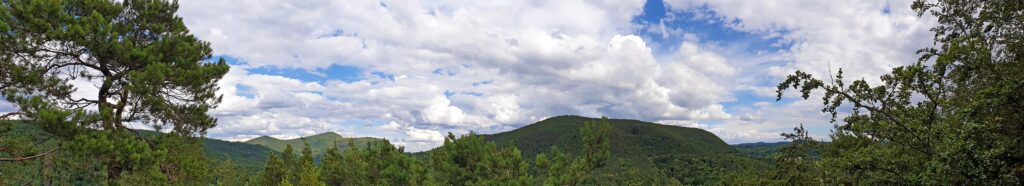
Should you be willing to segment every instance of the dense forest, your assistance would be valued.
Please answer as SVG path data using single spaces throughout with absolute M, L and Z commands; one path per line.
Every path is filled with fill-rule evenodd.
M 470 134 L 458 136 L 449 133 L 440 147 L 412 155 L 384 140 L 367 139 L 325 140 L 292 140 L 260 139 L 258 144 L 204 140 L 207 130 L 216 126 L 217 119 L 206 114 L 221 102 L 217 83 L 231 67 L 222 59 L 213 59 L 210 44 L 192 35 L 177 15 L 178 3 L 161 0 L 2 0 L 0 6 L 0 95 L 19 109 L 0 117 L 0 185 L 505 185 L 1000 185 L 1021 185 L 1024 180 L 1024 28 L 1024 1 L 1008 0 L 976 1 L 952 0 L 916 0 L 911 7 L 919 14 L 937 17 L 933 47 L 919 49 L 920 59 L 910 65 L 895 67 L 876 86 L 863 79 L 846 81 L 841 69 L 822 80 L 799 70 L 778 85 L 778 100 L 789 90 L 797 90 L 802 99 L 822 99 L 824 113 L 831 114 L 835 127 L 827 139 L 813 139 L 799 122 L 792 133 L 783 133 L 788 143 L 730 146 L 708 131 L 628 120 L 556 117 L 506 133 L 487 135 Z M 99 82 L 94 98 L 81 98 L 71 95 L 78 89 L 71 83 L 82 80 Z

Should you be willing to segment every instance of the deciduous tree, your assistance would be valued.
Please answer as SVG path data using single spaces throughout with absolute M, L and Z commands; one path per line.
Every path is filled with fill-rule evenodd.
M 1024 1 L 1000 0 L 988 1 L 940 0 L 917 0 L 911 7 L 921 15 L 928 14 L 937 18 L 938 25 L 933 26 L 935 46 L 919 50 L 921 58 L 914 64 L 894 68 L 891 73 L 881 76 L 881 85 L 871 85 L 863 79 L 846 83 L 841 69 L 829 81 L 822 81 L 798 70 L 778 86 L 778 96 L 781 100 L 784 90 L 791 88 L 798 89 L 806 100 L 813 90 L 823 90 L 825 107 L 822 111 L 833 115 L 833 120 L 841 111 L 841 105 L 848 104 L 854 109 L 837 126 L 830 137 L 832 142 L 822 148 L 823 164 L 830 177 L 842 184 L 938 184 L 969 185 L 1017 185 L 1024 181 L 1024 113 L 1024 69 Z

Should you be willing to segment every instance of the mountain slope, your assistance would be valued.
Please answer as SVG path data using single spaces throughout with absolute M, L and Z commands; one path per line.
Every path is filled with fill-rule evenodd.
M 750 158 L 738 155 L 738 152 L 715 135 L 702 129 L 665 125 L 635 120 L 610 119 L 613 129 L 611 136 L 612 159 L 608 166 L 598 171 L 605 183 L 615 183 L 615 178 L 643 176 L 653 180 L 662 180 L 659 184 L 665 184 L 677 181 L 684 184 L 696 184 L 707 183 L 721 178 L 713 177 L 722 173 L 766 166 L 763 162 Z M 522 151 L 523 157 L 532 160 L 537 154 L 549 152 L 551 146 L 557 146 L 561 149 L 574 154 L 581 151 L 579 128 L 586 122 L 600 119 L 575 116 L 557 116 L 511 131 L 489 135 L 484 138 L 504 146 L 513 145 Z
M 248 144 L 237 142 L 231 142 L 215 139 L 203 138 L 203 156 L 215 162 L 230 159 L 234 162 L 241 168 L 246 171 L 261 169 L 270 153 L 275 152 L 271 149 L 263 146 Z M 57 146 L 63 139 L 51 135 L 45 131 L 40 126 L 18 121 L 0 121 L 0 145 L 6 147 L 11 144 L 26 145 L 30 145 L 26 147 L 37 151 L 50 149 Z M 147 130 L 140 130 L 141 134 L 151 137 L 164 134 L 159 132 Z M 0 170 L 7 170 L 4 166 L 0 166 Z
M 773 156 L 784 146 L 789 144 L 790 142 L 783 141 L 785 142 L 774 142 L 768 143 L 764 142 L 750 143 L 737 144 L 733 145 L 740 153 L 746 156 L 759 159 L 769 160 Z
M 612 153 L 623 155 L 646 154 L 713 154 L 729 152 L 733 151 L 732 147 L 713 134 L 701 129 L 673 126 L 633 120 L 609 119 L 614 129 L 612 135 Z M 571 152 L 576 152 L 583 147 L 580 144 L 579 128 L 587 121 L 595 121 L 600 119 L 575 116 L 557 116 L 511 131 L 489 135 L 485 135 L 485 139 L 502 144 L 513 142 L 523 152 L 525 157 L 532 157 L 538 153 L 548 151 L 550 146 L 555 145 Z
M 263 167 L 270 153 L 275 153 L 274 150 L 264 146 L 244 143 L 240 142 L 233 142 L 220 140 L 216 139 L 206 138 L 203 143 L 204 156 L 215 159 L 222 160 L 229 158 L 241 167 L 255 170 Z
M 283 140 L 267 136 L 258 137 L 245 142 L 243 143 L 247 144 L 264 146 L 278 152 L 282 152 L 286 149 L 287 145 L 291 145 L 297 154 L 300 152 L 304 146 L 303 140 L 309 143 L 314 155 L 322 154 L 335 143 L 343 150 L 350 147 L 349 142 L 351 142 L 359 147 L 365 147 L 370 142 L 376 141 L 383 142 L 383 139 L 366 137 L 352 138 L 346 138 L 338 134 L 331 132 L 324 133 L 300 138 Z

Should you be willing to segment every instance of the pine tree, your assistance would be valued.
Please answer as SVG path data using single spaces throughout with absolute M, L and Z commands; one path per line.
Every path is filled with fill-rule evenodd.
M 551 159 L 550 163 L 545 165 L 548 169 L 543 184 L 546 185 L 576 185 L 585 184 L 592 179 L 593 171 L 606 165 L 611 156 L 611 136 L 612 128 L 611 124 L 605 116 L 601 120 L 585 122 L 583 127 L 580 128 L 581 143 L 585 146 L 579 157 L 573 157 L 563 152 L 556 147 L 552 147 L 551 152 Z
M 280 182 L 276 185 L 281 186 L 293 186 L 292 182 L 288 180 L 292 180 L 289 175 L 290 174 L 285 174 L 286 176 L 280 180 Z
M 284 174 L 289 178 L 286 182 L 297 183 L 301 169 L 298 158 L 295 157 L 295 153 L 293 147 L 289 144 L 287 144 L 286 149 L 282 153 L 281 157 L 284 167 Z
M 533 179 L 529 172 L 529 165 L 521 158 L 521 152 L 514 147 L 500 148 L 493 142 L 486 142 L 483 137 L 475 134 L 464 135 L 457 139 L 454 134 L 449 133 L 443 145 L 430 153 L 431 159 L 430 165 L 434 171 L 435 180 L 446 185 L 490 185 L 499 183 L 517 185 L 525 185 L 530 183 Z
M 321 177 L 324 183 L 328 185 L 343 185 L 343 171 L 346 167 L 343 163 L 342 155 L 338 146 L 337 142 L 334 142 L 332 146 L 326 151 L 321 161 L 321 166 L 323 171 Z
M 244 185 L 246 180 L 246 176 L 242 171 L 241 173 L 236 163 L 232 159 L 228 158 L 228 159 L 220 161 L 217 166 L 215 173 L 215 182 L 214 180 L 215 185 L 228 185 L 232 186 L 237 185 Z
M 283 180 L 282 178 L 286 177 L 287 174 L 284 162 L 280 159 L 274 154 L 270 154 L 268 158 L 267 163 L 262 173 L 261 185 L 273 185 L 278 184 L 282 182 L 287 182 L 287 180 Z
M 586 165 L 586 169 L 594 169 L 602 167 L 606 164 L 607 160 L 611 158 L 610 147 L 611 149 L 611 139 L 610 137 L 612 130 L 611 124 L 606 117 L 603 117 L 599 120 L 586 122 L 582 128 L 580 128 L 580 134 L 582 138 L 582 142 L 584 145 L 584 152 L 581 154 L 584 159 Z
M 298 185 L 303 186 L 322 186 L 326 184 L 320 179 L 320 170 L 316 166 L 312 154 L 309 143 L 303 139 L 304 144 L 304 148 L 302 152 L 302 155 L 300 167 L 300 173 L 299 178 Z
M 175 2 L 156 0 L 93 1 L 66 0 L 13 0 L 0 3 L 0 53 L 0 95 L 18 107 L 18 111 L 0 116 L 0 119 L 17 116 L 43 128 L 52 135 L 66 141 L 69 153 L 94 158 L 98 162 L 73 162 L 83 164 L 102 163 L 93 173 L 105 176 L 108 184 L 138 181 L 171 182 L 178 184 L 192 184 L 208 177 L 206 163 L 196 151 L 182 148 L 196 148 L 198 141 L 188 138 L 201 138 L 208 129 L 216 125 L 216 120 L 208 115 L 208 111 L 220 104 L 220 97 L 216 93 L 218 81 L 230 68 L 223 60 L 211 61 L 211 49 L 208 44 L 193 36 L 176 13 L 179 5 Z M 154 129 L 170 129 L 169 137 L 150 137 L 128 127 L 128 123 L 150 126 Z M 73 98 L 71 92 L 87 90 L 73 85 L 73 81 L 90 82 L 95 98 Z

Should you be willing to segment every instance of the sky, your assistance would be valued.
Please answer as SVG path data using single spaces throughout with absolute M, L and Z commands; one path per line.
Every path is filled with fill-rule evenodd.
M 216 58 L 225 58 L 233 67 L 219 83 L 224 102 L 208 114 L 218 118 L 218 126 L 209 130 L 206 137 L 239 141 L 266 135 L 286 139 L 332 131 L 350 137 L 381 137 L 414 152 L 438 147 L 446 134 L 495 133 L 512 130 L 553 116 L 570 115 L 632 119 L 708 130 L 730 143 L 781 141 L 780 133 L 802 124 L 816 137 L 825 140 L 832 126 L 829 115 L 821 113 L 820 92 L 805 101 L 792 91 L 776 102 L 775 86 L 798 69 L 822 78 L 841 68 L 846 78 L 879 82 L 878 77 L 896 67 L 916 62 L 918 49 L 932 45 L 934 17 L 920 17 L 910 9 L 911 0 L 833 1 L 807 0 L 554 0 L 445 0 L 427 1 L 405 0 L 180 0 L 179 14 L 194 35 L 210 43 Z M 0 102 L 0 111 L 15 109 L 9 104 Z

